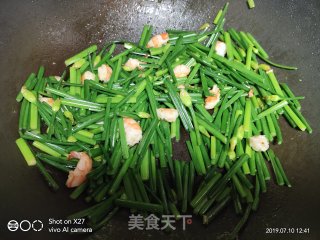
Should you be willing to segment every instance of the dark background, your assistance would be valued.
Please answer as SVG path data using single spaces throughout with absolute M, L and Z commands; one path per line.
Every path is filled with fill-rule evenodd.
M 52 193 L 44 182 L 37 169 L 27 167 L 16 147 L 14 141 L 17 137 L 17 123 L 19 106 L 15 101 L 15 97 L 22 84 L 30 72 L 37 71 L 38 66 L 42 64 L 46 67 L 46 74 L 60 74 L 63 69 L 63 60 L 93 43 L 101 45 L 106 41 L 118 39 L 138 40 L 143 25 L 147 23 L 155 26 L 155 32 L 159 33 L 167 28 L 196 29 L 205 22 L 210 21 L 225 1 L 176 1 L 172 0 L 144 1 L 140 0 L 110 1 L 23 1 L 1 0 L 0 15 L 0 125 L 0 239 L 120 239 L 181 239 L 214 239 L 223 232 L 231 230 L 238 220 L 231 211 L 227 211 L 206 228 L 202 225 L 195 215 L 192 223 L 185 232 L 178 230 L 169 235 L 159 232 L 128 231 L 128 213 L 124 210 L 100 231 L 92 235 L 73 236 L 47 232 L 35 233 L 8 232 L 6 225 L 10 219 L 42 219 L 47 227 L 48 218 L 63 218 L 67 215 L 83 208 L 85 204 L 81 201 L 73 201 L 68 198 L 69 191 L 63 187 L 66 176 L 58 176 L 62 187 L 58 192 Z M 245 0 L 231 1 L 226 25 L 252 32 L 270 54 L 272 60 L 298 66 L 299 71 L 276 71 L 280 80 L 287 83 L 298 96 L 305 95 L 306 99 L 302 101 L 302 111 L 315 131 L 311 135 L 291 129 L 283 120 L 281 124 L 284 135 L 284 143 L 280 146 L 272 146 L 280 158 L 292 184 L 292 188 L 274 186 L 272 180 L 268 187 L 268 192 L 262 196 L 259 211 L 251 216 L 248 225 L 241 235 L 240 239 L 320 239 L 319 202 L 320 138 L 319 134 L 320 70 L 320 1 L 280 0 L 256 1 L 256 8 L 248 11 Z M 295 227 L 310 228 L 310 234 L 300 235 L 265 235 L 266 227 Z

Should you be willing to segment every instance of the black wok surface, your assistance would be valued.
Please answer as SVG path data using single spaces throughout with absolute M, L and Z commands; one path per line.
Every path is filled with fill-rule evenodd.
M 52 173 L 59 181 L 61 188 L 58 192 L 52 193 L 36 168 L 28 168 L 13 142 L 18 136 L 17 129 L 19 105 L 15 101 L 15 97 L 22 84 L 30 72 L 37 71 L 38 66 L 42 64 L 46 69 L 46 74 L 60 74 L 64 68 L 63 60 L 93 43 L 97 43 L 101 46 L 104 42 L 117 39 L 138 40 L 143 26 L 147 23 L 155 26 L 155 32 L 159 33 L 167 28 L 195 29 L 212 18 L 225 1 L 192 0 L 182 1 L 171 0 L 77 1 L 59 1 L 55 0 L 39 1 L 24 1 L 2 0 L 0 10 L 0 127 L 0 239 L 88 239 L 92 240 L 109 239 L 216 239 L 220 234 L 233 228 L 239 218 L 230 210 L 223 213 L 208 227 L 203 227 L 197 216 L 193 216 L 193 223 L 183 232 L 180 227 L 169 235 L 159 231 L 128 231 L 128 211 L 122 211 L 105 227 L 95 234 L 75 236 L 47 232 L 49 218 L 64 219 L 67 215 L 83 208 L 87 205 L 81 200 L 73 201 L 68 198 L 69 191 L 63 187 L 66 176 L 55 172 Z M 282 121 L 281 126 L 284 133 L 284 143 L 280 146 L 272 146 L 280 158 L 293 187 L 289 188 L 276 186 L 271 182 L 268 186 L 268 192 L 262 196 L 259 211 L 251 216 L 248 224 L 239 239 L 320 239 L 319 203 L 320 199 L 319 181 L 320 161 L 319 147 L 320 91 L 320 1 L 282 0 L 256 1 L 256 9 L 248 11 L 245 0 L 231 1 L 226 25 L 251 32 L 259 39 L 274 61 L 299 66 L 299 71 L 276 71 L 280 80 L 287 83 L 298 96 L 305 95 L 306 99 L 302 103 L 302 111 L 315 131 L 311 135 L 291 129 L 286 122 Z M 14 219 L 19 221 L 41 219 L 44 223 L 44 229 L 40 232 L 8 232 L 7 227 L 8 221 Z M 309 228 L 311 233 L 286 235 L 265 233 L 268 227 Z M 178 151 L 183 152 L 181 146 Z

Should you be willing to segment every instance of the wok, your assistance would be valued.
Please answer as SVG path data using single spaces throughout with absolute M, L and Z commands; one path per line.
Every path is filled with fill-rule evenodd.
M 155 32 L 159 33 L 167 28 L 195 29 L 212 18 L 225 1 L 178 0 L 70 1 L 25 1 L 1 0 L 0 23 L 1 28 L 0 41 L 0 122 L 1 126 L 0 143 L 0 239 L 164 239 L 215 239 L 222 233 L 232 229 L 239 219 L 231 210 L 223 213 L 207 227 L 202 226 L 200 220 L 194 215 L 192 224 L 183 232 L 181 227 L 169 234 L 159 231 L 128 231 L 128 211 L 122 211 L 105 227 L 93 234 L 77 235 L 50 233 L 47 230 L 49 218 L 62 219 L 69 214 L 88 206 L 81 200 L 73 201 L 68 198 L 69 190 L 62 187 L 55 193 L 50 191 L 37 169 L 27 167 L 14 142 L 18 136 L 17 129 L 19 107 L 14 98 L 30 72 L 35 72 L 40 64 L 45 66 L 47 74 L 60 74 L 64 68 L 63 60 L 93 43 L 98 43 L 101 47 L 104 42 L 119 39 L 137 41 L 144 24 L 153 24 Z M 280 122 L 284 135 L 284 143 L 280 146 L 271 146 L 282 161 L 287 174 L 292 183 L 292 188 L 274 186 L 271 180 L 268 186 L 268 193 L 262 195 L 259 211 L 251 216 L 246 228 L 242 232 L 240 239 L 320 239 L 318 212 L 320 199 L 319 177 L 320 165 L 319 143 L 320 95 L 320 49 L 320 1 L 281 0 L 256 1 L 256 8 L 248 11 L 245 0 L 231 1 L 226 25 L 252 32 L 268 51 L 274 61 L 299 66 L 299 71 L 284 71 L 276 70 L 280 81 L 287 82 L 297 96 L 305 95 L 306 99 L 302 101 L 302 111 L 315 131 L 311 135 L 291 129 L 285 121 Z M 44 228 L 41 232 L 25 231 L 10 232 L 7 228 L 8 221 L 13 219 L 19 221 L 40 219 L 44 224 Z M 310 234 L 266 234 L 267 227 L 310 228 Z M 53 175 L 59 182 L 63 186 L 66 176 L 53 171 Z M 183 152 L 183 148 L 178 146 L 177 151 Z

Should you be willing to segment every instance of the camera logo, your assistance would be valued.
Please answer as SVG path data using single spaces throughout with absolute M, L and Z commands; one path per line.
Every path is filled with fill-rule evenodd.
M 23 220 L 19 223 L 18 221 L 14 220 L 10 220 L 7 225 L 8 230 L 13 232 L 18 230 L 19 229 L 22 231 L 26 232 L 32 229 L 34 231 L 38 232 L 42 230 L 43 229 L 43 225 L 42 221 L 38 220 L 34 220 L 33 222 L 27 221 L 29 220 Z

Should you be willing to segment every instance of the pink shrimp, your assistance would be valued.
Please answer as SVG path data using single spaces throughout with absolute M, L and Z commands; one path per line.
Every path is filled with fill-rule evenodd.
M 157 35 L 153 36 L 147 44 L 147 48 L 152 48 L 150 47 L 158 48 L 167 43 L 169 39 L 169 37 L 168 33 L 164 32 L 164 33 Z
M 81 77 L 81 83 L 83 84 L 85 80 L 95 80 L 95 74 L 89 71 L 87 71 L 83 73 Z
M 212 89 L 211 91 L 210 89 L 210 93 L 214 94 L 214 96 L 210 96 L 205 99 L 205 108 L 208 109 L 213 109 L 217 104 L 220 100 L 220 89 L 216 86 L 218 85 L 214 85 Z
M 263 152 L 268 150 L 269 148 L 269 142 L 265 135 L 258 135 L 256 136 L 250 137 L 249 141 L 251 148 L 255 151 L 263 151 Z
M 98 76 L 100 81 L 107 82 L 110 80 L 112 74 L 112 70 L 111 67 L 106 64 L 102 64 L 98 69 Z
M 139 65 L 143 62 L 140 62 L 139 60 L 131 58 L 129 58 L 127 62 L 124 64 L 123 69 L 126 71 L 132 71 L 136 69 L 137 67 L 140 70 L 143 68 Z
M 174 75 L 178 78 L 187 77 L 189 75 L 190 71 L 190 67 L 189 67 L 185 65 L 178 65 L 174 68 L 173 72 L 174 70 Z
M 131 118 L 124 118 L 124 126 L 126 137 L 127 144 L 130 146 L 134 146 L 135 144 L 139 143 L 142 138 L 142 130 L 138 122 Z
M 66 182 L 66 187 L 71 188 L 76 187 L 82 184 L 86 179 L 87 174 L 92 170 L 92 160 L 86 152 L 79 152 L 73 151 L 69 153 L 68 159 L 70 159 L 74 158 L 79 159 L 79 160 L 75 169 L 70 171 L 69 172 L 68 178 Z
M 251 88 L 248 93 L 248 97 L 250 98 L 254 96 L 254 90 Z
M 227 51 L 227 48 L 225 43 L 220 41 L 217 41 L 216 46 L 215 44 L 215 48 L 216 54 L 221 56 L 224 57 Z
M 179 115 L 177 110 L 173 108 L 158 108 L 157 110 L 157 114 L 160 119 L 163 120 L 167 121 L 168 122 L 173 122 L 177 119 L 178 115 Z
M 52 107 L 53 103 L 54 103 L 54 99 L 52 98 L 44 97 L 40 95 L 39 97 L 39 101 L 41 102 L 45 102 L 46 103 L 50 106 Z

